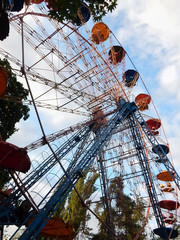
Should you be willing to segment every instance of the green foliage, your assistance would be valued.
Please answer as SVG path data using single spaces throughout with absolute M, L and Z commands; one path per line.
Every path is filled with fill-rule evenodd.
M 19 103 L 2 99 L 4 98 L 0 99 L 0 131 L 2 138 L 3 141 L 5 141 L 18 130 L 15 126 L 16 123 L 20 121 L 21 117 L 25 120 L 29 117 L 29 107 L 24 105 L 22 102 Z M 23 85 L 19 82 L 17 81 L 16 76 L 16 75 L 12 73 L 11 67 L 8 61 L 5 59 L 1 60 L 0 58 L 0 66 L 6 69 L 8 76 L 6 96 L 8 96 L 13 97 L 13 96 L 17 97 L 21 99 L 26 99 L 28 95 L 28 90 L 24 89 Z M 10 179 L 10 177 L 7 170 L 3 169 L 0 168 L 1 181 L 0 182 L 0 189 L 2 189 L 6 182 L 7 183 Z
M 29 107 L 22 104 L 24 103 L 21 102 L 19 103 L 11 101 L 0 99 L 0 132 L 2 136 L 3 141 L 6 141 L 12 134 L 18 130 L 15 126 L 16 123 L 20 121 L 22 117 L 25 121 L 29 116 Z M 6 70 L 8 74 L 8 82 L 6 94 L 8 96 L 13 96 L 22 99 L 27 99 L 28 94 L 28 90 L 24 89 L 23 85 L 19 82 L 17 80 L 16 75 L 12 72 L 11 67 L 9 63 L 6 59 L 2 59 L 4 60 L 0 60 L 0 66 L 3 66 Z
M 109 240 L 109 236 L 108 238 L 107 233 L 106 233 L 100 232 L 102 233 L 99 233 L 94 236 L 93 237 L 91 240 Z
M 87 216 L 87 209 L 83 204 L 81 200 L 78 196 L 75 190 L 72 190 L 67 200 L 67 203 L 65 208 L 58 211 L 55 214 L 56 217 L 62 217 L 66 223 L 71 223 L 75 229 L 76 235 L 80 230 L 85 231 L 86 231 L 85 227 L 85 223 L 89 218 L 89 216 Z M 95 191 L 96 189 L 94 185 L 95 182 L 98 177 L 98 174 L 92 174 L 94 175 L 90 176 L 86 179 L 86 176 L 82 178 L 80 178 L 75 187 L 80 195 L 82 197 L 83 201 L 87 201 L 90 197 Z
M 0 168 L 0 174 L 1 178 L 0 183 L 0 189 L 3 189 L 4 185 L 8 182 L 10 181 L 11 177 L 9 175 L 8 170 Z
M 144 222 L 145 218 L 145 206 L 142 200 L 138 199 L 132 199 L 123 192 L 123 183 L 121 179 L 122 178 L 118 178 L 112 181 L 110 187 L 109 191 L 110 195 L 114 200 L 115 198 L 115 203 L 112 209 L 110 209 L 111 221 L 111 225 L 112 223 L 111 229 L 116 229 L 116 233 L 120 239 L 125 240 L 129 240 L 134 239 L 137 233 L 138 233 L 142 226 Z M 93 240 L 100 239 L 103 235 L 105 240 L 107 237 L 105 226 L 100 223 L 99 226 L 99 232 L 98 234 L 94 236 Z M 96 207 L 96 211 L 101 219 L 104 221 L 105 217 L 104 213 L 100 204 L 99 203 Z M 139 240 L 141 240 L 145 239 L 146 234 L 144 232 L 139 238 Z
M 111 230 L 115 229 L 118 237 L 123 240 L 129 240 L 134 239 L 137 234 L 141 228 L 144 222 L 145 218 L 145 206 L 143 201 L 139 199 L 132 199 L 123 192 L 124 187 L 121 178 L 117 178 L 111 182 L 109 190 L 110 197 L 114 199 L 114 206 L 110 209 L 111 221 Z M 90 229 L 85 228 L 85 223 L 91 218 L 87 214 L 87 210 L 79 198 L 75 190 L 70 193 L 66 203 L 64 203 L 60 210 L 57 211 L 55 215 L 57 217 L 63 217 L 64 221 L 72 224 L 77 234 L 82 233 L 89 235 Z M 97 189 L 93 186 L 99 174 L 95 174 L 87 178 L 85 177 L 80 179 L 76 185 L 76 189 L 82 197 L 85 202 L 90 199 L 91 195 Z M 99 229 L 98 233 L 93 236 L 91 240 L 109 240 L 106 227 L 99 221 Z M 95 212 L 104 223 L 105 221 L 105 213 L 103 209 L 103 203 L 97 202 Z M 144 231 L 138 240 L 145 240 L 146 234 Z
M 61 22 L 65 20 L 69 20 L 73 22 L 75 22 L 77 15 L 78 9 L 81 7 L 82 3 L 86 3 L 89 7 L 91 14 L 94 20 L 94 21 L 98 21 L 109 12 L 111 12 L 116 8 L 117 4 L 117 0 L 110 0 L 112 1 L 104 0 L 85 0 L 87 1 L 79 0 L 72 0 L 68 1 L 60 0 L 51 0 L 52 8 L 53 9 L 49 11 L 49 15 L 53 18 Z

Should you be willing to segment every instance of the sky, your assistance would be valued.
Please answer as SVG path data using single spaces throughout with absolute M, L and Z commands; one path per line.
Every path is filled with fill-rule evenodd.
M 180 73 L 180 33 L 179 29 L 180 21 L 180 13 L 179 15 L 180 3 L 178 0 L 153 0 L 149 1 L 143 0 L 125 0 L 127 1 L 118 0 L 118 5 L 115 11 L 103 18 L 103 22 L 107 24 L 129 55 L 141 76 L 152 98 L 161 119 L 170 147 L 176 170 L 180 173 L 180 167 L 179 163 L 180 149 L 179 145 L 180 141 L 180 83 L 179 79 Z M 21 121 L 17 125 L 19 131 L 12 136 L 8 141 L 19 146 L 24 146 L 28 144 L 32 141 L 35 141 L 40 133 L 40 129 L 36 119 L 36 117 L 32 109 L 32 113 L 28 122 Z M 51 121 L 45 117 L 46 111 L 40 110 L 44 127 L 47 133 L 51 133 L 57 130 L 60 125 L 61 129 L 67 125 L 67 116 L 63 113 L 58 113 L 58 118 L 56 112 L 51 112 Z M 75 118 L 72 116 L 68 115 L 68 125 L 71 125 L 82 120 L 79 116 Z M 6 47 L 12 40 L 10 38 L 6 40 L 0 46 Z M 158 117 L 154 115 L 152 117 Z
M 180 90 L 179 92 L 180 84 L 179 78 L 180 68 L 180 46 L 179 42 L 180 38 L 180 32 L 178 27 L 180 23 L 180 18 L 178 10 L 180 6 L 180 2 L 174 0 L 170 2 L 167 0 L 163 1 L 159 0 L 145 1 L 146 0 L 134 1 L 126 0 L 128 1 L 118 1 L 117 9 L 111 14 L 110 22 L 108 16 L 104 21 L 110 23 L 114 33 L 128 53 L 139 72 L 154 102 L 159 114 L 167 136 L 174 161 L 178 170 L 180 170 L 179 163 L 179 157 L 180 123 Z

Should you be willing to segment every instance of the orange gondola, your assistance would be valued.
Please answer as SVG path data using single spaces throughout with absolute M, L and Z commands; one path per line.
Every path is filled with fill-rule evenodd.
M 170 181 L 174 181 L 173 180 L 170 174 L 167 170 L 165 170 L 163 171 L 157 175 L 157 178 L 162 181 L 168 181 L 166 182 Z
M 56 217 L 52 217 L 47 223 L 44 227 L 40 233 L 40 236 L 43 237 L 50 239 L 65 240 L 69 240 L 74 239 L 75 235 L 75 233 L 74 229 L 72 225 L 64 222 L 63 219 L 58 218 Z M 33 219 L 32 219 L 28 221 L 27 225 L 30 225 Z
M 7 72 L 4 68 L 0 66 L 0 97 L 1 97 L 5 94 L 7 87 L 7 82 L 8 76 Z
M 6 142 L 1 141 L 0 144 L 0 167 L 10 170 L 18 171 L 21 172 L 26 173 L 30 168 L 31 163 L 26 151 L 25 150 L 14 145 Z
M 111 63 L 115 65 L 116 64 L 121 62 L 124 58 L 126 53 L 123 47 L 119 46 L 113 46 L 109 51 L 108 56 L 109 54 L 109 58 L 108 58 L 110 62 Z
M 99 22 L 95 24 L 92 29 L 91 34 L 92 41 L 97 44 L 100 44 L 98 43 L 103 42 L 108 39 L 110 32 L 108 26 L 102 22 Z
M 163 200 L 159 202 L 160 207 L 168 210 L 175 210 L 179 207 L 179 203 L 175 201 L 171 200 Z
M 144 110 L 148 109 L 148 105 L 149 105 L 151 101 L 151 97 L 149 95 L 145 94 L 142 93 L 142 94 L 137 95 L 135 99 L 135 103 L 138 107 L 140 111 L 144 111 Z

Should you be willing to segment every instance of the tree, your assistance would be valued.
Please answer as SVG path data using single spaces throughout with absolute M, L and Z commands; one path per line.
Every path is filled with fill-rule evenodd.
M 68 1 L 60 0 L 48 0 L 49 6 L 51 6 L 50 9 L 49 13 L 51 17 L 61 22 L 65 20 L 69 20 L 73 22 L 73 23 L 76 21 L 77 17 L 78 10 L 81 8 L 82 4 L 87 3 L 88 6 L 90 10 L 92 16 L 95 21 L 98 21 L 109 12 L 111 12 L 116 8 L 117 4 L 117 0 L 110 0 L 112 1 L 104 0 L 85 0 L 87 1 L 79 0 L 72 0 Z
M 71 193 L 70 193 L 66 204 L 64 203 L 63 205 L 55 214 L 56 217 L 62 217 L 65 222 L 67 223 L 71 223 L 73 226 L 77 235 L 80 232 L 87 234 L 89 229 L 88 230 L 85 226 L 86 221 L 90 218 L 87 214 L 87 208 L 86 208 L 74 189 L 73 189 Z M 80 195 L 84 202 L 88 200 L 89 200 L 90 196 L 96 191 L 96 189 L 94 185 L 97 178 L 98 178 L 98 174 L 94 173 L 93 175 L 87 174 L 84 177 L 80 178 L 75 187 Z
M 18 122 L 23 118 L 26 121 L 29 116 L 29 107 L 23 104 L 21 100 L 26 99 L 27 99 L 28 94 L 28 90 L 25 89 L 21 83 L 17 81 L 16 75 L 13 73 L 10 65 L 8 61 L 5 59 L 1 60 L 0 58 L 0 69 L 5 69 L 8 75 L 7 84 L 7 89 L 5 95 L 11 97 L 16 97 L 20 99 L 20 102 L 8 101 L 2 98 L 0 100 L 0 133 L 3 141 L 5 141 L 18 130 L 15 125 Z M 5 183 L 9 181 L 10 179 L 9 175 L 7 170 L 0 168 L 1 179 L 0 184 L 0 189 L 2 189 Z
M 114 199 L 115 203 L 114 204 L 110 210 L 111 218 L 111 225 L 112 223 L 111 229 L 115 229 L 116 234 L 120 239 L 125 240 L 129 240 L 134 239 L 137 233 L 138 233 L 142 226 L 144 222 L 145 218 L 145 206 L 143 201 L 137 198 L 138 199 L 132 199 L 123 192 L 123 183 L 121 178 L 120 177 L 111 181 L 110 188 L 109 187 L 110 198 Z M 99 223 L 99 232 L 91 239 L 94 240 L 99 240 L 104 239 L 104 240 L 108 239 L 107 232 L 104 225 L 101 224 L 103 223 Z M 104 221 L 105 219 L 105 215 L 103 211 L 102 210 L 102 206 L 98 203 L 96 207 L 96 211 L 101 219 Z M 144 240 L 146 235 L 144 231 L 141 236 L 140 235 L 139 240 Z
M 110 197 L 114 199 L 114 204 L 110 210 L 111 220 L 112 222 L 110 227 L 112 231 L 115 231 L 118 237 L 123 240 L 129 240 L 134 239 L 141 228 L 145 220 L 145 205 L 143 201 L 139 199 L 132 199 L 123 192 L 123 183 L 120 177 L 111 181 L 109 189 Z M 87 213 L 87 209 L 79 198 L 75 190 L 70 193 L 66 203 L 65 201 L 55 214 L 56 217 L 62 217 L 66 223 L 71 223 L 75 230 L 78 240 L 78 236 L 82 233 L 88 236 L 93 234 L 90 234 L 90 230 L 86 226 L 86 221 L 90 220 L 90 217 Z M 97 173 L 90 176 L 81 178 L 76 185 L 77 190 L 81 196 L 84 202 L 89 200 L 91 196 L 96 190 L 94 185 L 98 177 Z M 107 229 L 105 225 L 99 222 L 99 230 L 97 234 L 93 235 L 92 240 L 110 240 L 109 236 L 107 233 Z M 99 218 L 105 223 L 105 214 L 102 202 L 97 202 L 95 211 Z M 138 239 L 140 240 L 144 240 L 146 236 L 145 230 Z
M 0 131 L 3 141 L 5 141 L 18 130 L 15 126 L 16 123 L 20 121 L 20 119 L 27 120 L 29 116 L 29 107 L 25 105 L 21 102 L 16 102 L 4 100 L 2 97 L 0 100 Z M 1 60 L 0 58 L 0 66 L 6 69 L 8 76 L 7 88 L 6 92 L 6 96 L 15 97 L 19 98 L 20 100 L 27 99 L 28 94 L 28 90 L 25 89 L 21 83 L 17 81 L 16 75 L 13 73 L 10 65 L 8 61 L 5 59 Z

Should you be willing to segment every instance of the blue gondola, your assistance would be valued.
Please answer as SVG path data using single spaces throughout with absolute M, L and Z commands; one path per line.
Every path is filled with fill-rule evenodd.
M 78 15 L 74 23 L 78 26 L 81 26 L 82 24 L 82 22 L 87 22 L 90 18 L 90 11 L 88 5 L 87 5 L 84 3 L 83 3 L 80 9 L 82 15 L 82 19 L 81 20 L 79 16 Z
M 169 236 L 170 234 L 170 238 L 167 239 L 173 239 L 177 237 L 178 237 L 178 231 L 175 229 L 170 228 L 166 227 L 159 227 L 161 228 L 157 228 L 153 230 L 154 233 L 159 236 L 163 239 L 166 239 L 167 234 Z
M 24 3 L 24 0 L 14 0 L 14 4 L 11 10 L 11 11 L 15 11 L 19 12 L 23 7 Z
M 136 83 L 139 77 L 139 73 L 137 71 L 130 69 L 128 70 L 123 74 L 123 78 L 125 82 L 125 86 L 129 87 L 133 87 Z
M 167 154 L 169 153 L 169 149 L 166 145 L 162 144 L 158 144 L 160 145 L 156 145 L 156 146 L 152 148 L 152 150 L 154 153 L 164 155 L 164 153 Z

